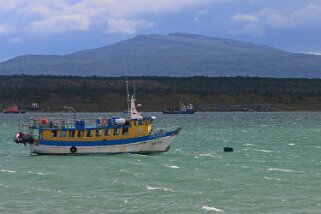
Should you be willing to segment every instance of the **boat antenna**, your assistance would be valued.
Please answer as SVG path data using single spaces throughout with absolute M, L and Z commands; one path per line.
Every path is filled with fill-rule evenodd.
M 64 109 L 68 109 L 68 110 L 73 116 L 74 121 L 76 118 L 76 111 L 73 107 L 69 106 L 64 106 Z
M 129 116 L 130 112 L 130 100 L 129 89 L 128 74 L 126 67 L 124 63 L 124 60 L 121 61 L 123 61 L 122 65 L 123 63 L 123 70 L 125 71 L 126 77 L 126 82 L 125 80 L 126 84 L 126 91 L 127 95 L 126 99 L 127 105 L 127 113 Z
M 129 89 L 127 75 L 126 78 L 126 85 L 127 99 L 127 114 L 130 114 L 130 102 L 129 95 L 130 97 L 129 93 Z
M 133 84 L 134 94 L 134 99 L 136 99 L 136 89 L 135 80 L 133 80 Z

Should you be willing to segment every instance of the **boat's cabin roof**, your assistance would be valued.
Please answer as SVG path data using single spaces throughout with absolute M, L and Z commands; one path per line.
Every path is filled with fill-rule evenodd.
M 140 119 L 127 119 L 119 117 L 106 118 L 86 119 L 75 119 L 55 118 L 51 119 L 47 118 L 30 119 L 29 126 L 30 128 L 35 129 L 86 129 L 109 128 L 129 128 L 133 126 L 146 125 L 151 125 L 154 119 L 153 115 L 152 117 L 144 117 Z

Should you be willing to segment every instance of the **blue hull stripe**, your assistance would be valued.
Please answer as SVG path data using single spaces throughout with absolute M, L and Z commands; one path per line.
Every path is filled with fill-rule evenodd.
M 165 132 L 162 134 L 154 134 L 142 137 L 133 138 L 116 140 L 96 141 L 63 141 L 45 140 L 41 140 L 39 141 L 39 145 L 58 146 L 66 146 L 64 147 L 71 146 L 89 146 L 87 147 L 94 146 L 104 146 L 119 145 L 132 144 L 140 142 L 148 141 L 162 138 L 174 135 L 176 132 L 176 130 L 172 130 L 174 131 Z

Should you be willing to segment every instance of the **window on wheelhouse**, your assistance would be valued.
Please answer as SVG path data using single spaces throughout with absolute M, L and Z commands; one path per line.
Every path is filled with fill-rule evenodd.
M 143 125 L 143 120 L 141 119 L 136 119 L 134 122 L 135 127 L 136 126 L 141 125 Z
M 93 130 L 87 130 L 87 133 L 86 137 L 93 137 Z
M 123 128 L 122 133 L 122 135 L 128 135 L 128 128 Z
M 40 139 L 43 139 L 43 130 L 39 130 L 39 135 Z
M 98 137 L 102 136 L 102 131 L 104 130 L 100 129 L 97 129 L 96 132 L 96 137 Z
M 114 128 L 113 135 L 120 135 L 120 129 L 118 128 Z
M 61 130 L 60 133 L 60 137 L 62 138 L 66 138 L 66 130 Z
M 57 137 L 58 135 L 58 130 L 52 130 L 51 135 L 51 137 Z
M 70 130 L 69 133 L 68 137 L 72 137 L 71 138 L 75 137 L 75 130 Z
M 104 132 L 105 137 L 106 136 L 110 136 L 111 132 L 111 130 L 109 129 L 105 129 Z
M 77 138 L 78 137 L 83 137 L 84 135 L 84 130 L 78 130 Z

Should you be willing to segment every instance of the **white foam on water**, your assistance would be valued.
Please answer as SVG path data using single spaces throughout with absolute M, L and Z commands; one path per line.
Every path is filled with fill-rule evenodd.
M 42 175 L 46 175 L 44 173 L 38 172 L 28 171 L 28 173 L 33 174 Z
M 150 190 L 160 190 L 173 192 L 173 190 L 169 188 L 163 187 L 152 187 L 148 185 L 146 185 L 147 189 Z
M 303 171 L 298 171 L 287 169 L 272 168 L 269 168 L 268 171 L 274 171 L 289 172 L 294 172 L 303 173 Z
M 208 211 L 223 212 L 224 212 L 224 210 L 213 207 L 205 206 L 203 206 L 202 209 Z
M 174 165 L 165 165 L 165 166 L 173 169 L 177 169 L 181 167 L 179 167 Z
M 1 170 L 1 173 L 16 173 L 16 171 L 10 170 Z
M 243 145 L 247 146 L 255 146 L 253 144 L 247 143 Z
M 318 148 L 321 149 L 321 147 L 319 146 L 314 146 L 314 148 Z
M 199 156 L 203 157 L 210 156 L 208 157 L 212 157 L 214 156 L 208 153 L 202 154 L 204 153 L 200 154 L 199 155 Z
M 287 145 L 291 146 L 295 146 L 295 144 L 294 143 L 290 143 Z
M 261 127 L 268 127 L 268 125 L 260 124 L 262 125 L 258 125 Z
M 273 180 L 282 181 L 283 179 L 276 178 L 268 177 L 263 177 L 268 180 Z
M 257 150 L 265 153 L 271 153 L 273 151 L 267 150 Z

